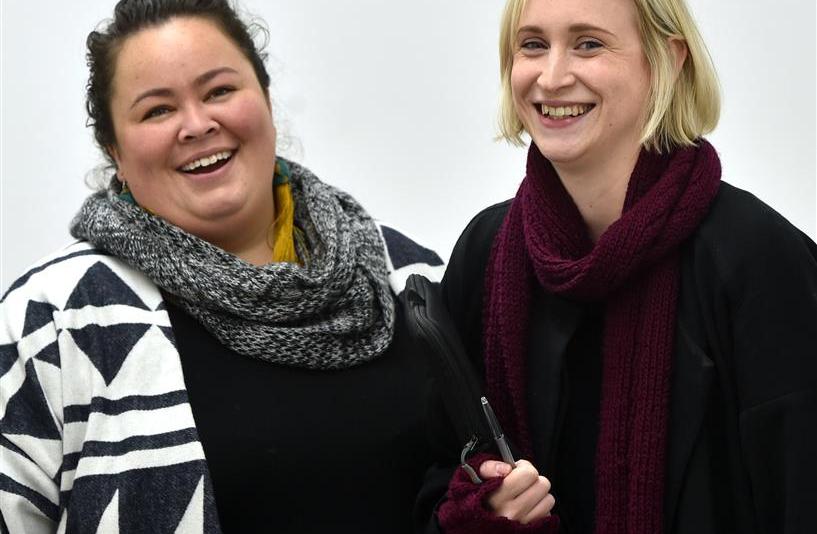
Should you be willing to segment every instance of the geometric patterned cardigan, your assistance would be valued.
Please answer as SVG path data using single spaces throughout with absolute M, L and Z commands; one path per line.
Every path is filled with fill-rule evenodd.
M 4 534 L 84 533 L 113 534 L 132 532 L 203 534 L 220 533 L 206 461 L 197 434 L 168 315 L 158 288 L 140 272 L 80 241 L 43 260 L 12 284 L 0 303 L 0 531 Z M 409 275 L 416 272 L 438 281 L 444 267 L 439 257 L 391 228 L 380 226 L 386 251 L 390 283 L 395 294 L 400 294 Z

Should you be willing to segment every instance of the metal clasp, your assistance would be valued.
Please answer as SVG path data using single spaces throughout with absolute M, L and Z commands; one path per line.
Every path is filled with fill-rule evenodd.
M 465 445 L 461 453 L 461 466 L 474 484 L 480 484 L 483 482 L 476 472 L 466 461 L 469 454 L 472 453 L 478 442 L 480 440 L 475 434 Z

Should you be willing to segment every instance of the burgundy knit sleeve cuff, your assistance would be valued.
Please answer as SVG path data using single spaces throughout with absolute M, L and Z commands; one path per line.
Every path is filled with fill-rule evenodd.
M 481 484 L 474 484 L 460 466 L 455 472 L 449 484 L 446 500 L 438 508 L 438 521 L 445 534 L 472 534 L 476 532 L 483 534 L 557 534 L 559 530 L 559 518 L 553 515 L 528 524 L 524 524 L 494 514 L 487 505 L 487 496 L 501 485 L 502 478 L 494 478 L 486 480 Z M 480 464 L 487 460 L 500 458 L 480 452 L 467 461 L 478 472 Z

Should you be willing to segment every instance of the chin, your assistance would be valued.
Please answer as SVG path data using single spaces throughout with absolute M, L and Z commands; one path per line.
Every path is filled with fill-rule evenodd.
M 234 203 L 224 202 L 214 205 L 207 206 L 205 209 L 199 210 L 195 217 L 199 220 L 206 221 L 225 220 L 241 211 L 245 203 Z
M 565 145 L 558 143 L 553 143 L 552 141 L 544 142 L 537 142 L 535 139 L 534 142 L 542 155 L 554 164 L 569 164 L 580 160 L 585 151 L 582 148 L 571 145 Z

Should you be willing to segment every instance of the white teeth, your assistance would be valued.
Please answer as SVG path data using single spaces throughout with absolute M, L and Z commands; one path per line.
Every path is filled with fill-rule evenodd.
M 541 103 L 541 111 L 542 115 L 551 117 L 552 118 L 573 117 L 582 115 L 591 109 L 593 105 L 580 105 L 552 107 Z
M 224 151 L 212 155 L 208 157 L 201 158 L 185 165 L 180 169 L 183 171 L 191 171 L 201 167 L 212 165 L 219 161 L 227 159 L 233 155 L 233 151 Z

